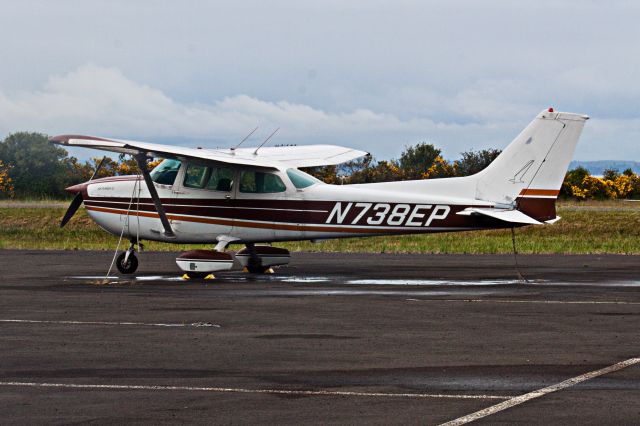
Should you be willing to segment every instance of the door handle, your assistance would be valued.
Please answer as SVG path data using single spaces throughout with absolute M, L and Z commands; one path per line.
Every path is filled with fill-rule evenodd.
M 231 199 L 231 195 L 225 195 L 225 197 L 228 201 L 229 200 Z

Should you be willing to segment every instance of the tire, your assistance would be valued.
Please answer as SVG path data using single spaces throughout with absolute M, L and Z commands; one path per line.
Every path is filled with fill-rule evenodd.
M 137 270 L 138 266 L 138 260 L 133 252 L 129 255 L 128 260 L 126 264 L 124 264 L 124 260 L 127 252 L 123 252 L 117 257 L 116 262 L 117 269 L 123 274 L 133 274 Z
M 262 274 L 266 273 L 269 269 L 269 267 L 257 266 L 248 266 L 246 267 L 249 273 L 256 274 Z
M 250 256 L 248 260 L 248 262 L 246 268 L 249 273 L 256 274 L 261 274 L 265 273 L 268 269 L 268 267 L 266 268 L 262 265 L 262 261 L 259 257 L 255 256 L 257 257 Z

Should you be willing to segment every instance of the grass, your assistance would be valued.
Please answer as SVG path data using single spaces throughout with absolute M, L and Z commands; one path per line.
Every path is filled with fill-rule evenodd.
M 518 250 L 522 253 L 557 253 L 576 254 L 599 253 L 640 254 L 640 203 L 617 201 L 560 203 L 558 213 L 563 219 L 552 226 L 533 226 L 516 229 Z M 17 249 L 114 250 L 118 239 L 102 230 L 81 209 L 63 230 L 58 225 L 66 207 L 20 206 L 0 205 L 0 248 Z M 471 232 L 330 240 L 319 243 L 303 242 L 282 243 L 277 245 L 293 251 L 399 253 L 512 253 L 510 229 Z M 169 251 L 179 251 L 200 246 L 180 245 L 152 242 L 145 242 L 146 250 Z M 57 203 L 54 199 L 45 203 Z

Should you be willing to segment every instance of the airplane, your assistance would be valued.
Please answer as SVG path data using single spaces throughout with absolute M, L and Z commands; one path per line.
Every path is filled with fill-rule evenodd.
M 91 148 L 134 156 L 142 175 L 118 176 L 90 180 L 67 188 L 75 197 L 60 224 L 64 226 L 83 203 L 88 214 L 101 228 L 130 242 L 129 248 L 118 256 L 116 265 L 121 274 L 133 274 L 139 265 L 135 253 L 145 240 L 184 244 L 206 244 L 213 248 L 184 252 L 175 261 L 188 277 L 201 278 L 211 273 L 233 269 L 234 258 L 251 273 L 264 273 L 272 267 L 289 264 L 290 252 L 271 244 L 286 241 L 398 235 L 438 232 L 452 232 L 553 224 L 561 218 L 556 215 L 555 203 L 571 158 L 588 115 L 554 111 L 551 107 L 540 112 L 488 167 L 473 176 L 347 185 L 328 185 L 298 169 L 339 164 L 367 155 L 364 151 L 332 145 L 319 145 L 218 149 L 191 148 L 80 135 L 61 135 L 50 138 L 50 142 L 66 146 Z M 150 171 L 146 169 L 151 158 L 165 159 Z M 234 254 L 225 250 L 234 243 L 246 246 Z

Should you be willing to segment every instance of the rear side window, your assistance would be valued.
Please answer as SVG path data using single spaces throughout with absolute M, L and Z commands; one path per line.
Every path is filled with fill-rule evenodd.
M 207 184 L 206 189 L 227 192 L 231 191 L 232 187 L 234 174 L 233 170 L 225 168 L 220 168 L 212 167 L 211 170 L 210 177 Z
M 272 173 L 268 173 L 251 171 L 245 171 L 241 173 L 240 184 L 240 192 L 247 193 L 277 193 L 286 191 L 286 187 L 280 178 L 280 177 Z

